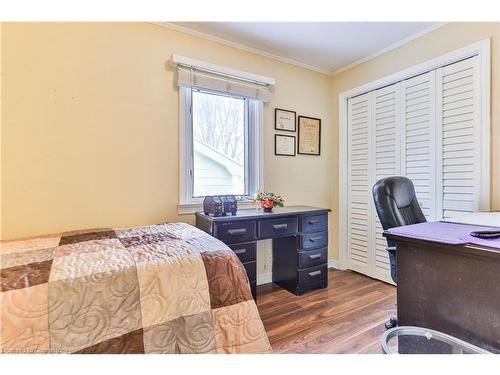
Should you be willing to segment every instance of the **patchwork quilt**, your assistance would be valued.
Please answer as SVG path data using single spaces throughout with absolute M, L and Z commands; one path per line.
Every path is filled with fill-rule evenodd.
M 0 348 L 2 353 L 266 353 L 271 351 L 268 339 L 251 293 L 245 270 L 239 260 L 225 244 L 194 227 L 184 223 L 169 223 L 128 229 L 108 229 L 74 232 L 1 243 L 1 321 Z

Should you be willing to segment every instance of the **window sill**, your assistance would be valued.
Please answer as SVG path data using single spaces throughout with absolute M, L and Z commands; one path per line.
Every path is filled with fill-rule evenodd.
M 177 209 L 179 215 L 195 214 L 193 213 L 198 212 L 204 211 L 203 210 L 203 203 L 201 202 L 193 202 L 189 203 L 184 203 L 178 204 Z M 238 209 L 242 209 L 255 208 L 255 207 L 254 203 L 250 200 L 240 200 L 242 201 L 238 201 Z

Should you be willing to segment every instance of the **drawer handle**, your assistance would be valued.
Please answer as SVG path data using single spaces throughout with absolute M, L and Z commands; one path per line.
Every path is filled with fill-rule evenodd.
M 308 273 L 309 276 L 312 277 L 316 276 L 321 275 L 322 271 L 321 270 L 317 270 L 319 271 L 316 271 Z
M 228 230 L 228 234 L 232 236 L 239 235 L 247 234 L 246 233 L 246 228 L 241 228 L 239 229 L 232 229 Z
M 315 255 L 311 255 L 308 257 L 312 260 L 317 259 L 321 257 L 321 254 L 313 254 Z
M 286 230 L 288 225 L 286 223 L 284 224 L 279 224 L 273 225 L 273 229 L 276 230 Z
M 320 237 L 313 237 L 308 240 L 311 242 L 316 242 L 322 240 L 322 236 L 318 236 Z
M 246 249 L 244 248 L 240 249 L 237 249 L 233 250 L 234 253 L 240 255 L 238 254 L 242 254 L 246 253 Z
M 316 219 L 314 220 L 309 220 L 309 225 L 314 225 L 320 222 L 321 221 Z

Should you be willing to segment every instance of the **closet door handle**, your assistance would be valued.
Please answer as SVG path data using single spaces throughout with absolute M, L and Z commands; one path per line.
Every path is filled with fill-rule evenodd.
M 242 228 L 238 229 L 232 229 L 228 230 L 228 234 L 232 236 L 241 235 L 246 234 L 246 228 Z
M 234 253 L 238 255 L 240 254 L 244 254 L 246 253 L 246 249 L 244 248 L 240 249 L 237 249 L 233 250 Z
M 309 223 L 311 225 L 313 225 L 319 223 L 320 221 L 316 219 L 317 220 L 309 220 L 308 224 Z
M 309 258 L 310 259 L 312 260 L 317 259 L 321 257 L 321 254 L 313 254 L 315 255 L 310 255 Z
M 321 274 L 321 270 L 317 270 L 319 271 L 314 271 L 307 274 L 311 277 L 317 276 Z

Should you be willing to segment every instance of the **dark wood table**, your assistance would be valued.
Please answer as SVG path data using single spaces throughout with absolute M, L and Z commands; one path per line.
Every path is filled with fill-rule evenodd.
M 420 326 L 443 332 L 495 353 L 500 353 L 500 250 L 494 248 L 467 244 L 451 245 L 403 236 L 395 235 L 385 232 L 386 237 L 396 242 L 397 252 L 397 300 L 398 322 L 399 326 Z
M 297 295 L 313 289 L 327 287 L 328 280 L 327 273 L 328 249 L 328 209 L 305 206 L 289 206 L 274 209 L 272 213 L 267 213 L 262 210 L 250 209 L 239 209 L 235 216 L 230 215 L 217 217 L 206 215 L 201 212 L 196 212 L 196 226 L 225 243 L 232 249 L 242 262 L 247 272 L 254 298 L 256 298 L 256 241 L 266 239 L 272 239 L 273 249 L 272 279 L 274 283 Z

